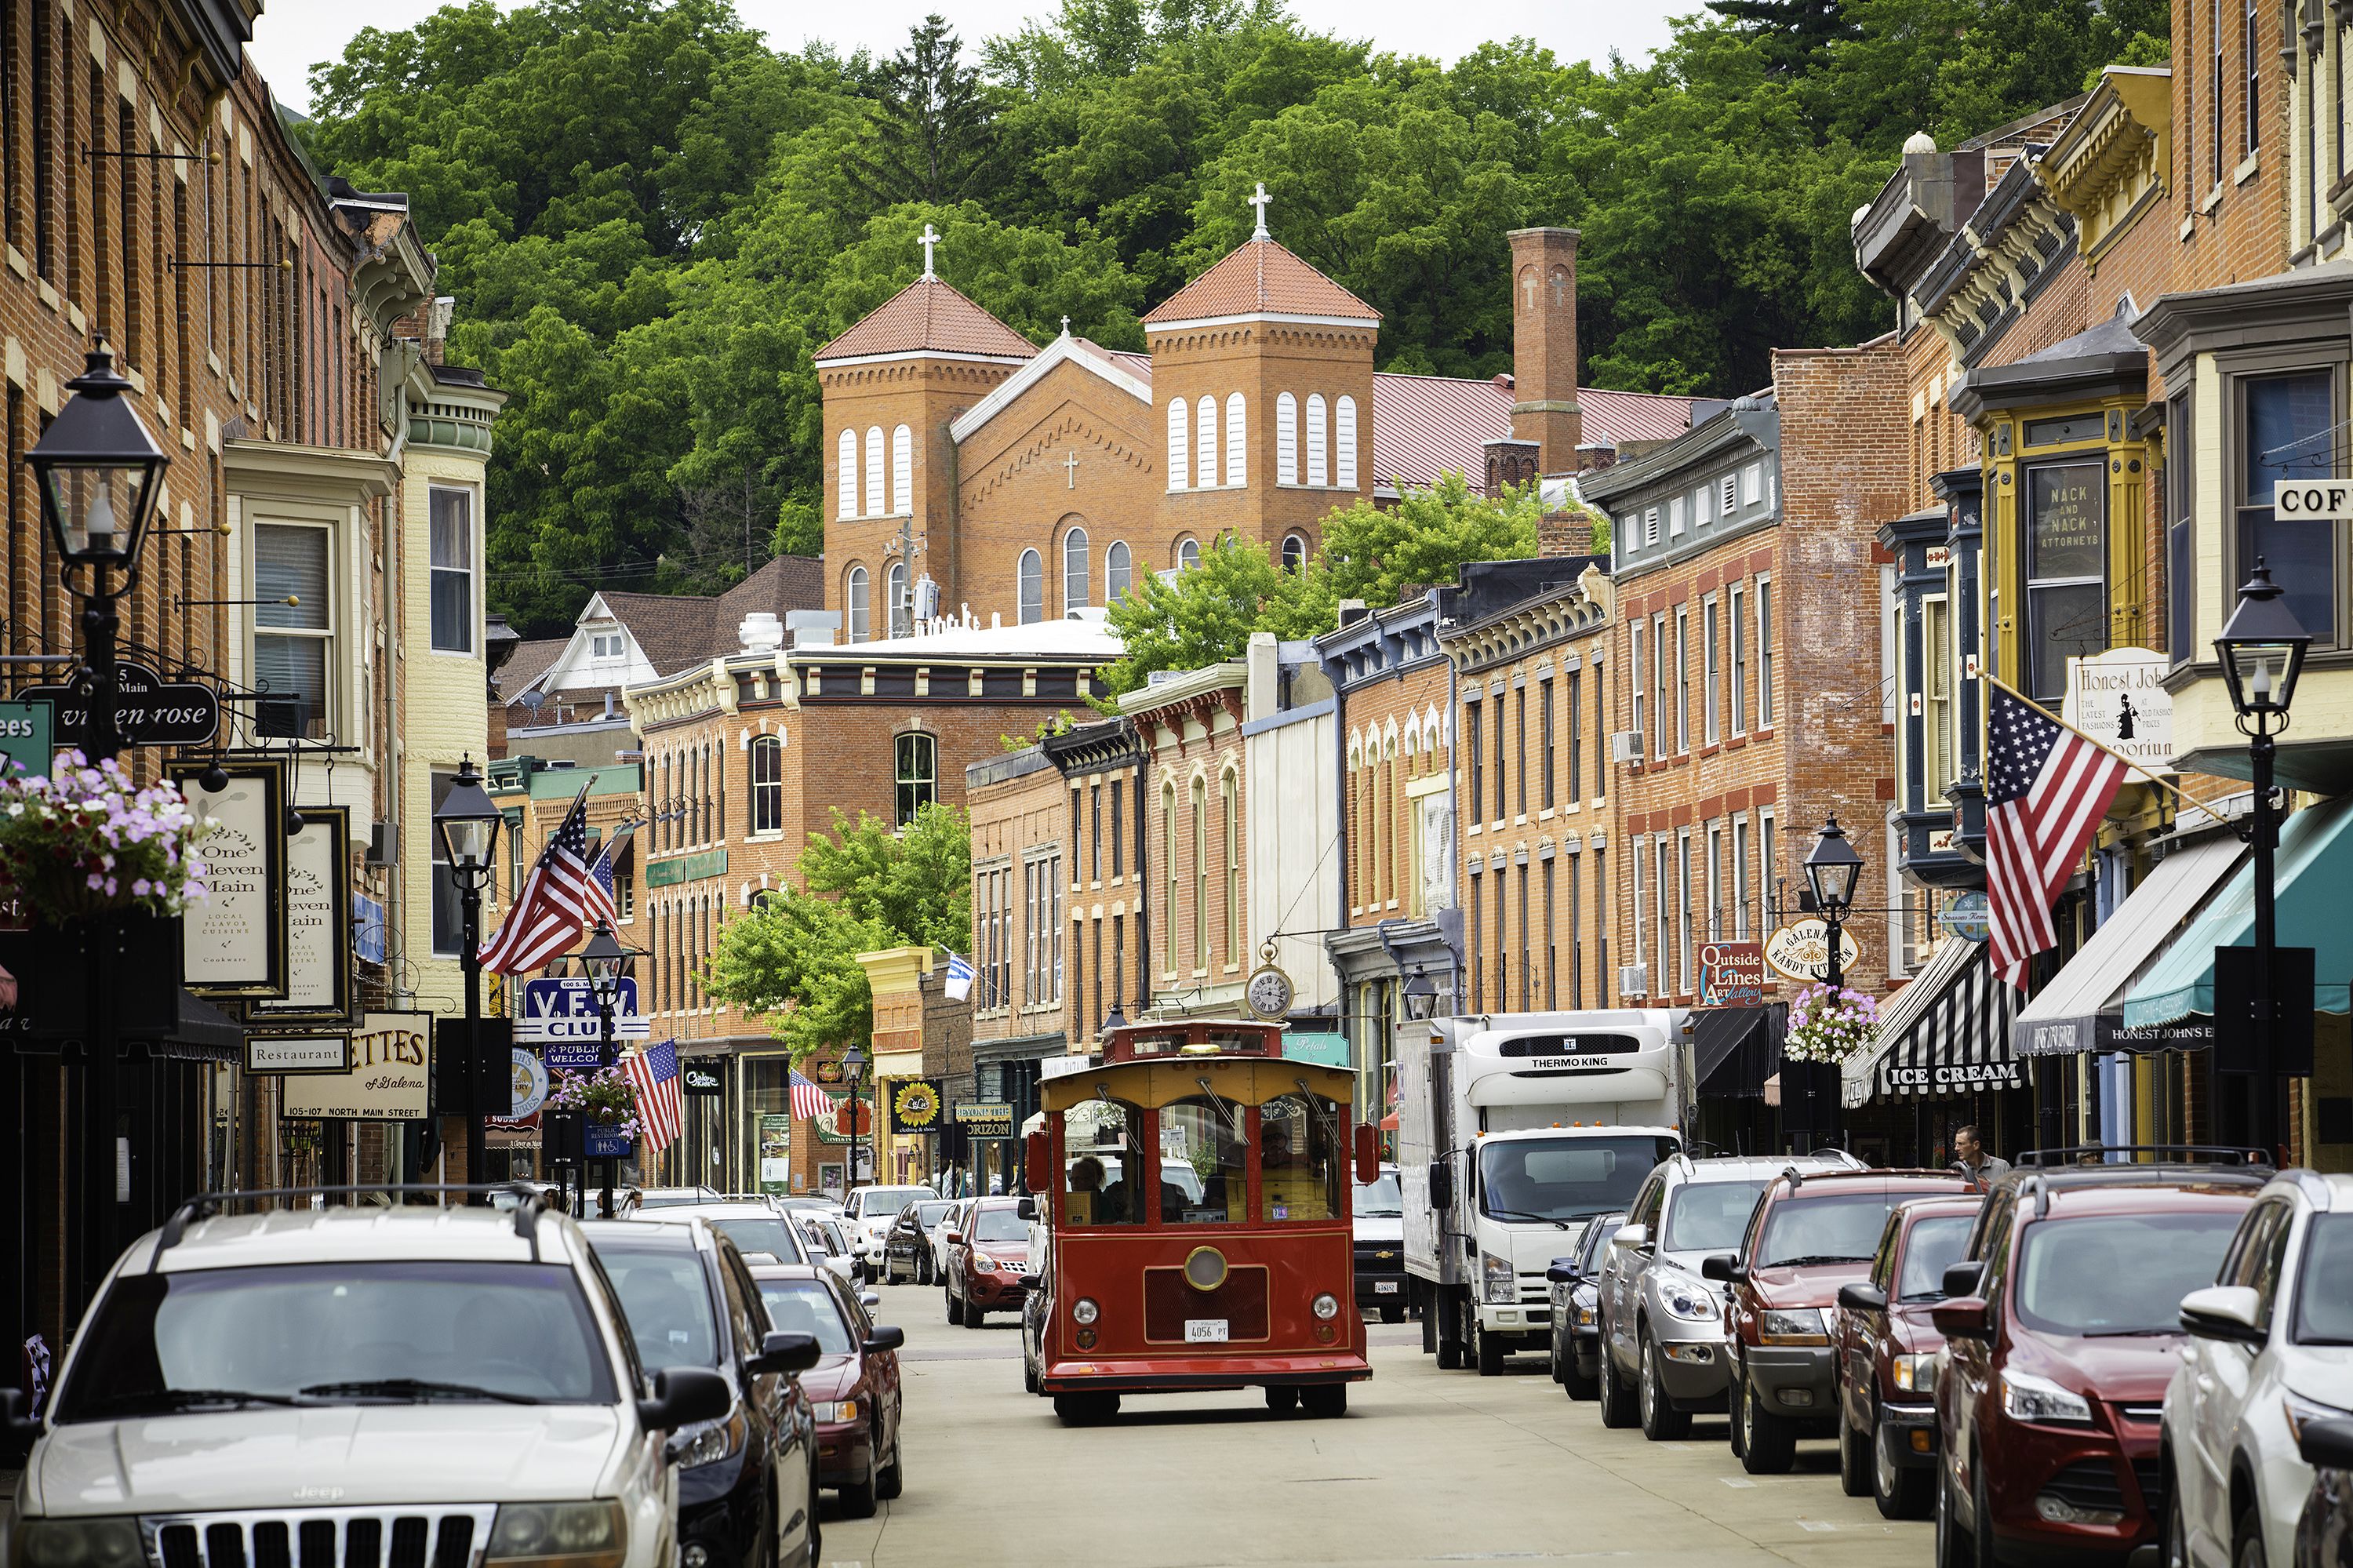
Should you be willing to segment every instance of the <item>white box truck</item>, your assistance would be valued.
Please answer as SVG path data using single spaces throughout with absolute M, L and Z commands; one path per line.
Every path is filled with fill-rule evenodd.
M 1398 1030 L 1398 1145 L 1409 1287 L 1422 1313 L 1424 1351 L 1448 1368 L 1474 1363 L 1482 1375 L 1494 1375 L 1514 1351 L 1545 1351 L 1549 1343 L 1548 1263 L 1573 1251 L 1592 1218 L 1625 1208 L 1655 1164 L 1681 1149 L 1695 1107 L 1692 1012 L 1682 1009 L 1630 1009 L 1462 1016 L 1403 1023 Z

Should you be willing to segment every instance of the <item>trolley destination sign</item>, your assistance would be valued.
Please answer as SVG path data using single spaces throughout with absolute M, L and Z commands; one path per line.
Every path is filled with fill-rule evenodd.
M 122 744 L 132 746 L 191 746 L 210 743 L 218 730 L 220 701 L 214 688 L 198 683 L 166 681 L 153 668 L 126 659 L 116 665 L 115 728 Z M 87 747 L 90 738 L 94 685 L 88 691 L 68 684 L 29 687 L 17 694 L 21 701 L 47 703 L 52 713 L 52 743 L 58 747 Z

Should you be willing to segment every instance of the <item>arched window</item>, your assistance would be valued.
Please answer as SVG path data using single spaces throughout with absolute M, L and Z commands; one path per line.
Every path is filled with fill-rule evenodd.
M 1199 567 L 1201 556 L 1200 546 L 1195 539 L 1188 536 L 1179 541 L 1176 552 L 1176 565 L 1181 569 Z
M 1343 395 L 1335 401 L 1334 418 L 1335 472 L 1334 482 L 1339 487 L 1352 489 L 1357 486 L 1357 408 L 1353 397 Z
M 1308 546 L 1303 535 L 1293 533 L 1284 536 L 1281 550 L 1281 564 L 1286 571 L 1296 572 L 1303 568 L 1308 557 Z
M 1197 472 L 1199 485 L 1204 488 L 1214 487 L 1218 482 L 1218 405 L 1215 397 L 1205 396 L 1199 398 L 1196 411 Z
M 845 429 L 839 434 L 837 471 L 838 515 L 845 519 L 857 516 L 859 479 L 857 437 L 855 431 Z
M 1209 870 L 1208 819 L 1206 779 L 1197 776 L 1192 781 L 1189 792 L 1194 882 L 1193 945 L 1197 970 L 1207 970 L 1210 966 L 1208 910 Z
M 1306 482 L 1310 486 L 1325 486 L 1328 482 L 1327 406 L 1321 394 L 1310 394 L 1305 404 Z
M 1167 437 L 1168 490 L 1175 492 L 1188 489 L 1188 466 L 1190 451 L 1188 406 L 1185 399 L 1178 397 L 1170 400 L 1167 406 Z
M 1176 855 L 1176 792 L 1173 780 L 1164 780 L 1161 799 L 1164 880 L 1166 885 L 1165 926 L 1168 938 L 1164 956 L 1164 966 L 1166 973 L 1173 976 L 1178 969 L 1176 938 L 1175 912 L 1178 906 L 1179 872 Z
M 845 588 L 846 621 L 850 642 L 857 643 L 870 640 L 869 574 L 863 566 L 852 566 L 846 576 Z
M 1117 602 L 1124 598 L 1130 586 L 1132 574 L 1132 558 L 1128 546 L 1123 541 L 1115 541 L 1107 548 L 1105 561 L 1105 600 L 1107 604 Z
M 712 754 L 707 743 L 700 748 L 698 773 L 700 817 L 702 842 L 707 843 L 719 835 L 717 819 L 713 807 Z
M 1043 613 L 1042 560 L 1039 551 L 1031 547 L 1021 552 L 1018 569 L 1018 622 L 1027 624 L 1041 620 Z
M 750 832 L 755 834 L 780 832 L 784 826 L 782 738 L 772 734 L 754 736 L 750 749 Z
M 912 634 L 909 614 L 911 602 L 908 588 L 907 567 L 903 561 L 893 561 L 886 570 L 885 636 L 893 638 Z
M 1221 777 L 1221 830 L 1223 838 L 1225 954 L 1228 964 L 1239 963 L 1241 950 L 1243 916 L 1240 883 L 1240 838 L 1239 816 L 1239 786 L 1237 774 L 1229 768 Z
M 894 427 L 892 436 L 892 513 L 903 515 L 913 511 L 912 476 L 913 472 L 913 450 L 911 428 L 904 423 Z
M 903 829 L 913 821 L 922 807 L 936 800 L 936 743 L 934 736 L 921 732 L 911 732 L 896 737 L 896 825 Z
M 881 426 L 869 427 L 865 436 L 863 514 L 871 516 L 883 514 L 886 509 L 884 435 Z
M 1245 485 L 1247 478 L 1247 427 L 1245 397 L 1240 392 L 1229 394 L 1225 405 L 1225 454 L 1224 484 L 1236 487 Z
M 1299 482 L 1299 461 L 1296 398 L 1287 391 L 1278 395 L 1276 406 L 1277 438 L 1277 480 L 1279 484 L 1294 485 Z
M 1065 613 L 1091 606 L 1091 567 L 1088 534 L 1082 526 L 1072 526 L 1066 535 L 1063 545 L 1063 608 Z

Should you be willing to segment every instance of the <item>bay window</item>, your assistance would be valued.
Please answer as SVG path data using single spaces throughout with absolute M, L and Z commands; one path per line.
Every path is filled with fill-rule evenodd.
M 254 527 L 254 590 L 255 596 L 254 684 L 267 694 L 257 705 L 257 726 L 265 737 L 320 740 L 331 737 L 330 671 L 332 664 L 331 545 L 329 529 L 321 526 L 264 524 Z
M 2107 649 L 2105 459 L 2048 464 L 2031 469 L 2027 476 L 2028 524 L 2025 541 L 2026 620 L 2022 683 L 2031 697 L 2055 705 L 2064 696 L 2068 658 L 2094 655 Z
M 430 579 L 430 645 L 433 651 L 468 654 L 474 652 L 476 607 L 472 493 L 469 491 L 435 486 L 429 488 Z
M 2278 520 L 2271 507 L 2274 487 L 2278 482 L 2332 477 L 2333 372 L 2323 369 L 2251 378 L 2242 381 L 2242 482 L 2237 499 L 2232 587 L 2246 578 L 2259 555 L 2266 560 L 2274 580 L 2285 589 L 2284 604 L 2321 647 L 2335 643 L 2337 524 Z

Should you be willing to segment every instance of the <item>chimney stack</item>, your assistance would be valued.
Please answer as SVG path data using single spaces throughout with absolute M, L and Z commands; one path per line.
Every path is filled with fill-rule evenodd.
M 1541 473 L 1571 472 L 1577 465 L 1582 432 L 1577 387 L 1576 260 L 1578 230 L 1561 228 L 1528 228 L 1509 233 L 1513 276 L 1514 398 L 1511 431 L 1515 440 L 1537 443 Z

